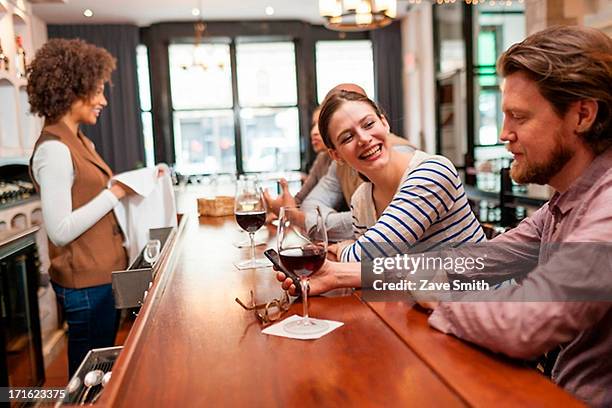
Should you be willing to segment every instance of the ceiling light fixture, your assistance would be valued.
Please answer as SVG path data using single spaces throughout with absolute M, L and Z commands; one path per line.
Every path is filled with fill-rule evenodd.
M 523 4 L 525 0 L 463 0 L 467 5 L 477 6 L 481 4 L 485 5 L 494 6 L 504 6 L 509 7 L 513 5 L 514 3 Z M 427 2 L 439 5 L 450 4 L 454 4 L 463 1 L 461 0 L 409 0 L 409 4 L 419 4 Z
M 396 0 L 319 0 L 319 9 L 321 16 L 326 19 L 325 26 L 330 29 L 340 31 L 362 31 L 380 28 L 389 25 L 397 15 L 397 5 Z
M 200 14 L 200 9 L 198 8 L 193 8 L 191 12 L 192 15 L 195 16 L 199 16 Z
M 83 11 L 83 15 L 88 18 L 92 17 L 94 14 L 92 10 L 90 9 L 86 9 Z
M 269 16 L 271 16 L 273 15 L 275 11 L 273 7 L 271 6 L 267 6 L 265 9 L 265 14 Z
M 181 64 L 181 68 L 185 70 L 193 68 L 198 68 L 207 71 L 210 65 L 206 60 L 208 59 L 200 46 L 206 30 L 206 25 L 201 16 L 194 24 L 194 44 L 192 60 L 190 64 Z M 222 59 L 211 64 L 221 70 L 225 70 L 225 63 Z M 199 12 L 202 8 L 198 8 Z

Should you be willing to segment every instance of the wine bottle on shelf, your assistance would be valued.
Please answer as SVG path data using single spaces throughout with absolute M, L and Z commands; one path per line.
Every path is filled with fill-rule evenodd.
M 4 52 L 0 41 L 0 70 L 9 71 L 9 61 L 8 57 Z
M 15 60 L 17 77 L 21 78 L 25 77 L 26 73 L 26 55 L 25 51 L 23 47 L 22 37 L 18 35 L 16 38 L 16 62 Z

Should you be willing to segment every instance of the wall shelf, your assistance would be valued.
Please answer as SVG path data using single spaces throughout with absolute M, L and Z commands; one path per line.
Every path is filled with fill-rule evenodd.
M 18 76 L 16 71 L 17 55 L 16 36 L 20 36 L 26 55 L 26 64 L 30 61 L 36 50 L 46 39 L 46 28 L 43 23 L 32 17 L 30 4 L 24 0 L 14 1 L 0 0 L 0 40 L 4 53 L 9 57 L 9 71 L 0 70 L 0 158 L 22 157 L 28 159 L 42 126 L 42 119 L 31 114 L 26 91 L 27 83 L 26 78 Z M 34 38 L 39 39 L 38 43 L 34 43 Z
M 0 74 L 0 84 L 4 83 L 6 82 L 5 86 L 8 86 L 9 83 L 12 86 L 14 86 L 14 79 L 9 73 L 5 71 L 1 71 Z

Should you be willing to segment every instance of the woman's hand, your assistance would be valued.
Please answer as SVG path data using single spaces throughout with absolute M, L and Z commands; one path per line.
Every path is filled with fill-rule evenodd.
M 268 211 L 278 216 L 280 211 L 280 208 L 284 206 L 289 207 L 295 207 L 296 203 L 294 198 L 289 191 L 287 179 L 281 178 L 279 181 L 282 190 L 281 194 L 277 197 L 273 199 L 270 195 L 267 189 L 264 192 L 264 198 Z
M 328 246 L 328 259 L 331 259 L 335 255 L 335 259 L 339 261 L 341 258 L 342 253 L 346 247 L 347 247 L 351 245 L 356 241 L 353 239 L 348 239 L 350 240 L 345 240 Z
M 338 261 L 337 252 L 337 244 L 329 244 L 327 249 L 327 253 L 326 257 L 328 260 L 337 262 Z
M 278 218 L 275 214 L 271 212 L 267 212 L 266 217 L 266 224 L 271 224 L 273 220 L 278 220 Z
M 310 276 L 309 283 L 309 295 L 317 295 L 339 287 L 334 271 L 334 265 L 336 262 L 326 260 L 321 268 L 316 272 Z M 289 291 L 290 295 L 295 295 L 296 288 L 293 280 L 282 272 L 277 272 L 277 280 L 282 283 L 282 289 Z
M 120 200 L 126 196 L 129 195 L 135 194 L 134 190 L 122 183 L 118 181 L 114 181 L 112 186 L 110 187 L 110 191 Z
M 418 301 L 417 299 L 417 302 L 422 308 L 430 310 L 435 310 L 438 305 L 439 305 L 439 301 Z

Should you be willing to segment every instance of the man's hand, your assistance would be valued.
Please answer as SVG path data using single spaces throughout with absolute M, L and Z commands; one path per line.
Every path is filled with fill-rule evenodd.
M 264 199 L 265 199 L 268 211 L 269 211 L 278 216 L 280 211 L 280 208 L 284 206 L 289 207 L 295 207 L 296 203 L 294 198 L 289 191 L 287 179 L 281 178 L 279 181 L 282 190 L 281 194 L 277 197 L 273 199 L 270 195 L 267 189 L 264 192 Z
M 309 295 L 317 295 L 339 287 L 337 280 L 333 271 L 335 262 L 326 260 L 322 267 L 314 274 L 310 275 L 309 286 Z M 282 272 L 277 272 L 277 280 L 282 283 L 282 288 L 288 291 L 292 295 L 296 294 L 295 290 L 296 288 L 292 279 L 288 277 Z

